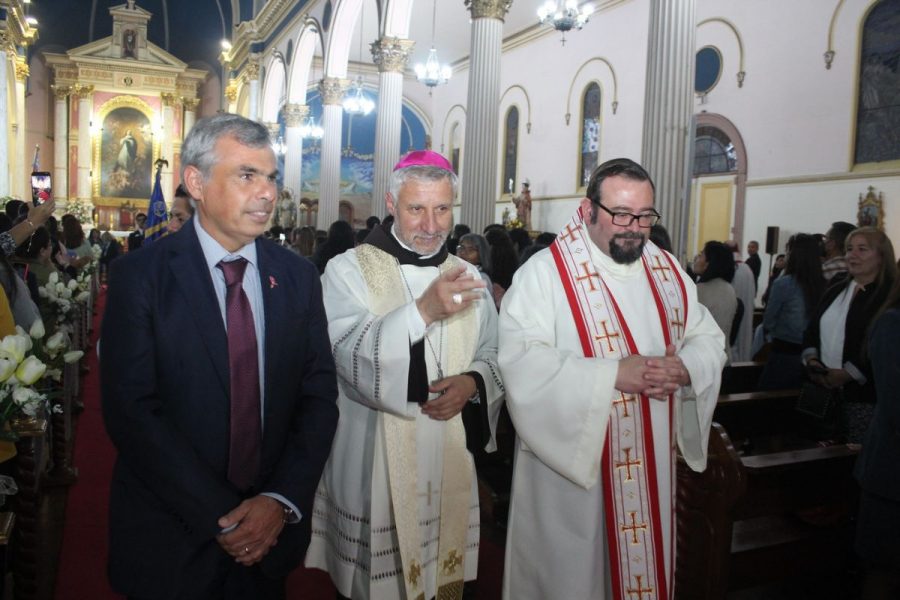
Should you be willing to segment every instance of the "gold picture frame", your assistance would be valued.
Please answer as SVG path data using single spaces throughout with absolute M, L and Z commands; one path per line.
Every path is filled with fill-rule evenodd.
M 869 186 L 866 195 L 860 193 L 858 202 L 857 225 L 860 227 L 868 226 L 875 227 L 880 230 L 884 229 L 883 192 L 876 193 L 874 186 Z
M 148 201 L 152 190 L 153 163 L 159 156 L 160 136 L 155 134 L 156 111 L 146 102 L 136 96 L 120 95 L 107 101 L 97 110 L 95 118 L 101 127 L 93 136 L 92 196 L 96 205 L 114 205 L 129 202 Z M 128 152 L 122 150 L 126 145 L 132 148 L 131 157 L 126 160 Z M 123 142 L 127 136 L 133 141 Z

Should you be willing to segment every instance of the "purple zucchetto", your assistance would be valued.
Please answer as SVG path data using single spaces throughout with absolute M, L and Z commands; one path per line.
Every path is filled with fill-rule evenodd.
M 411 151 L 402 157 L 394 167 L 393 171 L 409 167 L 418 166 L 429 166 L 439 168 L 451 172 L 453 171 L 452 166 L 448 160 L 442 155 L 430 150 Z

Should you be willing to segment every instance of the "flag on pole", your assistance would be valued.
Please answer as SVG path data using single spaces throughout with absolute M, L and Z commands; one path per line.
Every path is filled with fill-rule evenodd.
M 144 232 L 144 245 L 162 237 L 168 232 L 167 228 L 168 222 L 168 212 L 164 197 L 161 188 L 160 177 L 161 179 L 161 168 L 157 168 L 154 186 L 149 203 L 148 214 Z

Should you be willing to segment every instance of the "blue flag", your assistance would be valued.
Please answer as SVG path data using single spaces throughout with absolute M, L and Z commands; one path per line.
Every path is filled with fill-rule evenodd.
M 161 170 L 157 169 L 154 186 L 150 200 L 147 220 L 145 225 L 144 238 L 144 244 L 149 243 L 167 234 L 168 216 L 168 210 L 162 193 L 160 181 L 161 174 Z

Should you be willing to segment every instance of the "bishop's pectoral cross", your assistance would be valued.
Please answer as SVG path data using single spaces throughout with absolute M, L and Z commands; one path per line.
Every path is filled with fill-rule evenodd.
M 427 485 L 427 492 L 418 494 L 418 497 L 426 497 L 427 501 L 427 506 L 431 507 L 432 501 L 432 495 L 439 495 L 441 493 L 437 490 L 432 491 L 432 484 L 430 480 Z

